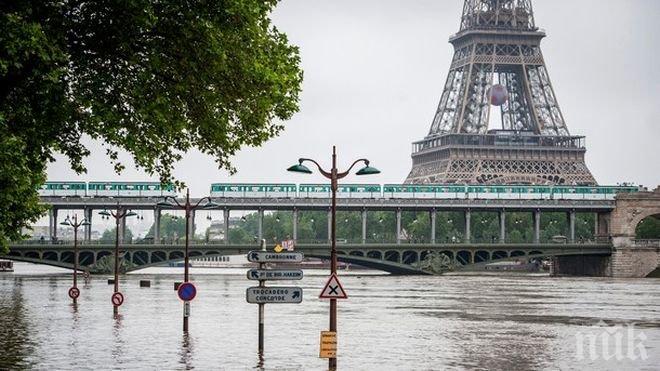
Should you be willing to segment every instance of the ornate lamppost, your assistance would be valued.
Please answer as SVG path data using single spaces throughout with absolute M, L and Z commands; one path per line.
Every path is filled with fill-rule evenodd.
M 116 228 L 114 262 L 114 291 L 112 299 L 113 305 L 113 312 L 116 317 L 118 314 L 118 308 L 123 302 L 123 296 L 119 292 L 119 233 L 120 221 L 125 218 L 135 216 L 138 214 L 130 210 L 122 209 L 118 204 L 115 212 L 104 210 L 99 213 L 99 214 L 106 218 L 113 217 L 116 221 Z M 121 297 L 121 300 L 116 299 Z
M 77 275 L 79 262 L 78 241 L 78 231 L 79 227 L 84 226 L 89 226 L 92 224 L 84 218 L 79 222 L 77 218 L 77 214 L 74 213 L 73 220 L 68 216 L 60 225 L 72 227 L 74 232 L 74 252 L 73 250 L 74 258 L 73 283 L 72 287 L 69 291 L 69 295 L 72 299 L 74 304 L 77 304 L 77 298 L 79 295 L 79 290 L 77 287 Z
M 189 190 L 187 190 L 185 203 L 181 204 L 174 196 L 166 196 L 163 201 L 158 202 L 157 206 L 164 208 L 184 210 L 185 212 L 185 239 L 184 262 L 184 283 L 189 283 L 189 246 L 190 224 L 190 220 L 193 210 L 198 209 L 203 200 L 208 202 L 201 208 L 206 209 L 216 208 L 218 205 L 213 202 L 210 197 L 205 197 L 201 199 L 196 203 L 194 205 L 190 203 Z M 188 314 L 186 310 L 186 305 L 189 305 L 189 301 L 184 302 L 183 325 L 183 332 L 188 334 Z
M 378 169 L 370 166 L 370 161 L 366 159 L 362 159 L 356 160 L 345 172 L 339 172 L 337 168 L 337 162 L 336 147 L 333 145 L 332 162 L 332 167 L 330 171 L 324 170 L 319 163 L 314 160 L 305 158 L 300 158 L 297 164 L 290 167 L 286 170 L 293 172 L 308 174 L 312 174 L 311 170 L 303 164 L 306 162 L 311 162 L 316 166 L 321 174 L 331 182 L 331 192 L 332 196 L 331 213 L 331 275 L 336 274 L 337 267 L 336 238 L 336 195 L 338 188 L 338 180 L 344 178 L 349 175 L 354 166 L 362 162 L 366 166 L 356 172 L 356 175 L 371 175 L 381 173 Z M 330 311 L 329 330 L 336 333 L 337 328 L 337 304 L 336 299 L 330 299 Z M 335 370 L 337 366 L 337 360 L 335 356 L 329 359 L 329 370 Z

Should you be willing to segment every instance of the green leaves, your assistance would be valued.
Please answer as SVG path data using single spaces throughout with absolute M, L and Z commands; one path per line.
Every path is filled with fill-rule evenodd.
M 188 151 L 195 147 L 214 158 L 219 167 L 232 171 L 231 158 L 242 146 L 259 146 L 283 130 L 281 122 L 288 119 L 297 111 L 302 78 L 298 48 L 289 44 L 287 37 L 270 24 L 269 15 L 277 0 L 226 0 L 222 1 L 136 0 L 116 2 L 45 1 L 37 2 L 12 2 L 0 4 L 0 113 L 3 118 L 0 135 L 13 138 L 21 143 L 17 152 L 10 154 L 24 159 L 26 186 L 32 188 L 32 195 L 13 205 L 24 211 L 23 218 L 36 217 L 36 209 L 28 203 L 33 200 L 47 161 L 52 161 L 54 152 L 66 154 L 74 171 L 85 172 L 83 160 L 90 153 L 81 142 L 83 134 L 104 142 L 110 162 L 118 173 L 124 169 L 117 156 L 119 150 L 129 151 L 137 165 L 150 174 L 158 174 L 163 182 L 172 182 L 172 167 Z M 11 219 L 0 216 L 2 225 L 21 225 L 26 221 L 17 214 Z M 7 183 L 2 191 L 16 200 L 19 190 Z

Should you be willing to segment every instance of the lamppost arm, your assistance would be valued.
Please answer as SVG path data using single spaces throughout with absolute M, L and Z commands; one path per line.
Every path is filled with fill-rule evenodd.
M 332 179 L 332 173 L 330 172 L 325 171 L 318 162 L 312 159 L 304 158 L 300 158 L 299 160 L 299 164 L 301 164 L 304 162 L 311 162 L 316 165 L 316 166 L 321 174 L 327 178 L 330 179 Z
M 202 198 L 190 209 L 197 209 L 202 202 L 203 201 L 212 202 L 212 201 L 211 197 L 207 197 L 209 196 Z
M 364 159 L 359 159 L 354 162 L 345 172 L 339 173 L 337 175 L 337 179 L 341 179 L 345 177 L 350 174 L 351 171 L 355 166 L 356 165 L 361 162 L 364 162 L 366 166 L 369 166 L 370 162 L 368 159 L 366 159 L 362 158 Z
M 175 197 L 171 196 L 165 196 L 164 199 L 165 201 L 170 200 L 171 200 L 175 203 L 177 207 L 181 209 L 185 209 L 186 206 L 179 203 L 177 199 Z

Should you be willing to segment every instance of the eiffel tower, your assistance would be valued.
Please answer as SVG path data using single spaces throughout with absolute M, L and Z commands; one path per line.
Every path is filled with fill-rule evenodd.
M 585 137 L 571 136 L 556 98 L 540 47 L 541 40 L 547 35 L 535 25 L 531 0 L 465 0 L 459 33 L 449 39 L 455 51 L 442 96 L 428 135 L 423 140 L 413 143 L 413 166 L 405 184 L 540 184 L 595 185 L 596 181 L 585 164 Z M 489 126 L 500 126 L 489 130 Z

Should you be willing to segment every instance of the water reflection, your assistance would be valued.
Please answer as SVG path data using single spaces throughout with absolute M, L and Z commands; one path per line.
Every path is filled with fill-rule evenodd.
M 533 369 L 626 369 L 626 364 L 576 359 L 575 354 L 575 335 L 601 320 L 609 324 L 635 323 L 647 337 L 648 360 L 627 364 L 628 369 L 653 369 L 660 361 L 660 280 L 593 280 L 538 278 L 364 276 L 358 277 L 342 276 L 342 281 L 351 298 L 339 306 L 339 365 L 348 370 Z M 71 276 L 25 276 L 21 279 L 0 275 L 0 370 L 25 368 L 49 370 L 83 369 L 244 370 L 325 369 L 328 360 L 318 359 L 318 332 L 327 328 L 328 304 L 309 294 L 301 305 L 274 305 L 267 308 L 265 345 L 268 352 L 268 366 L 263 354 L 255 354 L 257 339 L 256 307 L 245 302 L 245 289 L 250 286 L 242 270 L 227 274 L 194 274 L 195 283 L 204 290 L 195 301 L 195 316 L 188 336 L 181 336 L 181 303 L 172 290 L 174 281 L 181 281 L 178 269 L 175 274 L 129 276 L 123 277 L 125 294 L 132 299 L 120 308 L 122 315 L 110 317 L 112 287 L 106 285 L 103 277 L 95 278 L 76 307 L 67 295 Z M 306 273 L 304 280 L 293 283 L 310 292 L 318 292 L 326 280 L 325 276 Z M 139 288 L 139 279 L 153 279 L 152 288 Z
M 113 315 L 113 324 L 112 331 L 113 341 L 111 355 L 116 364 L 122 364 L 122 357 L 124 353 L 124 345 L 123 328 L 122 323 L 123 317 L 121 314 Z
M 263 371 L 264 369 L 264 361 L 265 361 L 263 352 L 258 352 L 257 355 L 258 362 L 254 368 L 258 370 Z
M 23 294 L 23 279 L 16 279 L 12 281 L 5 281 L 2 288 L 3 293 L 0 297 L 0 354 L 0 370 L 32 368 L 34 364 L 29 360 L 29 356 L 34 353 L 34 345 L 30 328 L 29 317 L 29 310 L 25 306 Z M 10 295 L 3 294 L 10 290 L 6 290 L 8 285 L 13 286 Z
M 180 357 L 179 363 L 185 367 L 185 370 L 190 370 L 194 368 L 192 365 L 192 361 L 194 357 L 194 346 L 192 338 L 189 334 L 184 334 L 182 338 Z

